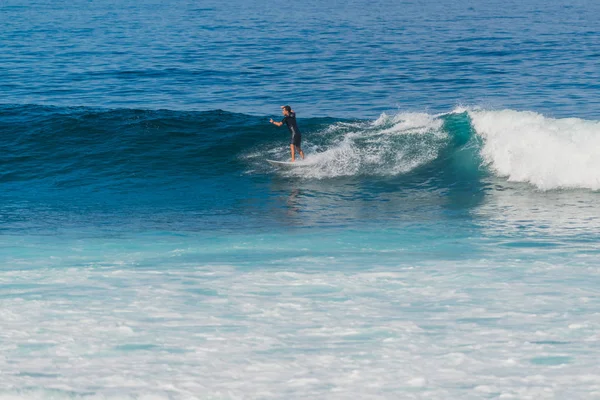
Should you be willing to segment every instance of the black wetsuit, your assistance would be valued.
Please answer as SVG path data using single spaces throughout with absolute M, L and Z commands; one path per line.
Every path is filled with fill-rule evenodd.
M 286 124 L 291 134 L 291 139 L 290 143 L 300 148 L 301 146 L 301 134 L 297 125 L 295 113 L 291 112 L 288 116 L 285 116 L 281 122 Z

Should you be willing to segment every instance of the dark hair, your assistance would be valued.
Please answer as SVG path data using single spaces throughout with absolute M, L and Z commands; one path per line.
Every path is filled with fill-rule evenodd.
M 283 107 L 287 112 L 291 112 L 291 107 L 288 105 L 287 105 Z

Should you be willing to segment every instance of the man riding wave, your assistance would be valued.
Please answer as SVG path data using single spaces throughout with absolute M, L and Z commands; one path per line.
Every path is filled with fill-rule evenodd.
M 290 148 L 291 150 L 291 161 L 294 162 L 296 150 L 298 150 L 301 158 L 304 159 L 304 154 L 301 148 L 301 134 L 296 121 L 296 115 L 289 105 L 281 106 L 284 117 L 281 122 L 277 122 L 272 119 L 271 118 L 269 122 L 279 127 L 281 127 L 285 122 L 291 134 Z

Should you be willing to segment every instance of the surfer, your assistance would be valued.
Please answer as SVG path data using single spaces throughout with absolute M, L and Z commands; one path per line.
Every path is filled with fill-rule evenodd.
M 281 127 L 285 122 L 291 134 L 290 148 L 291 150 L 291 161 L 294 162 L 295 160 L 295 154 L 297 150 L 303 160 L 304 158 L 304 154 L 301 148 L 301 134 L 297 125 L 296 119 L 296 115 L 289 105 L 281 106 L 284 117 L 281 122 L 277 122 L 272 119 L 271 118 L 269 122 L 279 127 Z

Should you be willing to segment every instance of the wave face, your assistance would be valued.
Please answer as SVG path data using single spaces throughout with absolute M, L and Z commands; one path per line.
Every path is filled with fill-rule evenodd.
M 4 154 L 2 182 L 28 181 L 49 182 L 58 187 L 116 184 L 143 184 L 147 182 L 209 174 L 213 175 L 225 172 L 251 137 L 259 137 L 260 130 L 257 118 L 219 111 L 193 113 L 166 111 L 119 110 L 109 111 L 97 111 L 84 108 L 62 109 L 29 106 L 2 109 L 1 123 L 5 136 L 3 147 Z
M 478 180 L 491 174 L 513 181 L 528 183 L 541 190 L 569 188 L 600 190 L 600 122 L 577 119 L 551 119 L 535 113 L 509 110 L 493 111 L 458 109 L 446 114 L 402 113 L 392 116 L 383 114 L 375 121 L 356 121 L 319 118 L 300 120 L 307 160 L 304 167 L 286 171 L 275 171 L 263 161 L 269 158 L 288 159 L 288 129 L 270 126 L 265 118 L 221 111 L 199 112 L 124 110 L 96 110 L 85 108 L 53 108 L 33 106 L 4 106 L 0 111 L 0 128 L 3 134 L 0 182 L 10 191 L 20 187 L 53 190 L 77 189 L 81 191 L 146 189 L 159 191 L 191 186 L 212 184 L 225 177 L 276 175 L 307 179 L 323 179 L 345 177 L 376 179 L 410 177 L 422 181 L 443 177 L 446 182 Z

